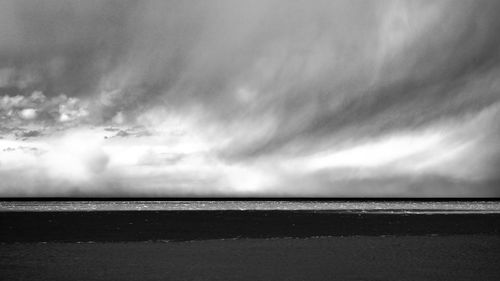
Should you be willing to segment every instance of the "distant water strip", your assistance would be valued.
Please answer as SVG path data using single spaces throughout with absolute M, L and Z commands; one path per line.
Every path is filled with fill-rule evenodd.
M 242 201 L 229 200 L 225 201 L 121 201 L 6 201 L 0 201 L 0 212 L 44 212 L 95 211 L 225 211 L 260 211 L 288 211 L 311 211 L 377 213 L 396 213 L 400 214 L 409 213 L 500 213 L 500 201 L 489 200 L 473 201 L 370 201 L 353 201 L 343 200 L 321 201 L 288 201 L 284 200 Z

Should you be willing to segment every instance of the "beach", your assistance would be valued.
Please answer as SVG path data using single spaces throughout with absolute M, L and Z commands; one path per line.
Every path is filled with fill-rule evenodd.
M 319 208 L 317 202 L 291 202 L 281 205 L 274 201 L 253 203 L 237 202 L 208 203 L 144 202 L 87 203 L 57 202 L 10 202 L 0 204 L 0 276 L 5 280 L 413 280 L 500 280 L 500 214 L 497 201 L 471 202 L 387 202 L 378 204 L 323 202 L 324 208 Z
M 57 243 L 31 243 L 0 245 L 0 274 L 4 280 L 178 280 L 398 280 L 402 281 L 433 280 L 497 280 L 500 275 L 500 237 L 489 235 L 460 235 L 456 236 L 360 236 L 295 239 L 288 238 L 217 240 L 181 242 Z

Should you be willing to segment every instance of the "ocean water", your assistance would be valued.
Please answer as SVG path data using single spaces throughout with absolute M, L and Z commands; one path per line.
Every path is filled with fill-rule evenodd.
M 115 200 L 105 201 L 101 200 L 95 201 L 20 201 L 0 201 L 0 211 L 47 211 L 51 212 L 56 211 L 191 211 L 256 210 L 264 210 L 268 211 L 277 210 L 284 211 L 288 210 L 293 211 L 307 210 L 341 212 L 366 212 L 389 213 L 462 213 L 500 213 L 500 201 L 488 200 L 466 201 L 415 201 L 407 200 L 397 201 L 391 200 L 385 201 L 333 200 L 309 201 L 277 200 L 248 201 L 242 200 L 217 200 L 211 201 L 207 200 L 183 201 L 163 200 L 153 201 Z

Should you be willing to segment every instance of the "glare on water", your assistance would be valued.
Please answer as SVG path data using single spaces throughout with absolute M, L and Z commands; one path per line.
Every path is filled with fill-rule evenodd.
M 134 211 L 208 211 L 239 210 L 243 211 L 260 210 L 320 211 L 355 212 L 379 212 L 394 213 L 459 212 L 500 213 L 500 202 L 492 201 L 397 201 L 364 201 L 334 200 L 308 201 L 278 200 L 228 200 L 222 201 L 218 200 L 212 201 L 205 200 L 193 201 L 161 201 L 156 201 L 0 201 L 0 211 Z

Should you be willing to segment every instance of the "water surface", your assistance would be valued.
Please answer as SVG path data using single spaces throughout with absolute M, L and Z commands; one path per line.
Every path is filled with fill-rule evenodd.
M 386 201 L 358 200 L 323 200 L 319 201 L 267 200 L 258 201 L 232 200 L 223 201 L 219 200 L 213 200 L 175 201 L 171 200 L 145 201 L 124 200 L 120 201 L 113 200 L 107 201 L 82 201 L 0 201 L 0 211 L 47 211 L 51 212 L 58 211 L 208 211 L 213 210 L 217 211 L 230 210 L 265 210 L 270 211 L 275 210 L 308 211 L 306 210 L 348 212 L 380 212 L 395 213 L 442 212 L 461 212 L 500 213 L 500 201 L 486 200 L 462 201 L 420 201 L 403 200 L 399 201 L 390 200 Z

